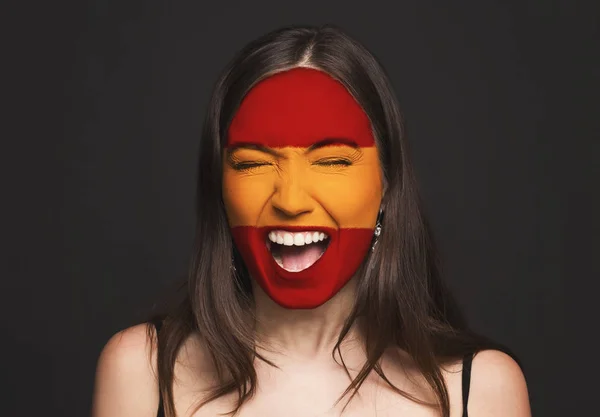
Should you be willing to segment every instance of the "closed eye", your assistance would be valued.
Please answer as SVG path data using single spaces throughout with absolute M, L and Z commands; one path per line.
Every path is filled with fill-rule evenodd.
M 234 170 L 241 171 L 248 171 L 263 166 L 272 165 L 271 163 L 267 162 L 234 162 L 236 163 L 232 163 L 232 167 Z
M 315 161 L 314 164 L 320 166 L 350 166 L 352 165 L 352 161 L 348 159 L 342 158 L 326 158 Z

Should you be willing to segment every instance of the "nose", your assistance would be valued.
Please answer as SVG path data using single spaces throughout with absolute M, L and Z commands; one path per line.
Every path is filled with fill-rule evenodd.
M 303 214 L 313 212 L 314 204 L 301 181 L 298 175 L 287 175 L 279 180 L 275 185 L 275 191 L 271 199 L 271 203 L 276 212 L 286 217 L 297 217 Z

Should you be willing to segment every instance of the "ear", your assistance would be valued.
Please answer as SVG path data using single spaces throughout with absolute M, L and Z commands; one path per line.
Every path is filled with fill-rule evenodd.
M 377 215 L 376 222 L 377 225 L 380 225 L 383 219 L 385 213 L 382 205 L 381 204 Z
M 380 205 L 380 212 L 384 211 L 385 210 L 386 200 L 385 198 L 387 190 L 387 184 L 385 181 L 382 188 L 382 191 Z
M 384 176 L 382 179 L 382 192 L 381 196 L 382 200 L 382 204 L 383 204 L 384 198 L 386 194 L 388 188 L 388 184 Z

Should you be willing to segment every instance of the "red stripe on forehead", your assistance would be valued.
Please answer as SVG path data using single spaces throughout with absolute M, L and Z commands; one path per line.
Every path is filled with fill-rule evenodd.
M 374 145 L 370 121 L 361 107 L 342 84 L 323 72 L 307 68 L 296 68 L 291 70 L 276 74 L 260 82 L 252 88 L 243 100 L 229 127 L 227 146 L 233 146 L 244 143 L 254 143 L 269 147 L 283 147 L 287 146 L 306 147 L 324 139 L 343 138 L 365 147 Z

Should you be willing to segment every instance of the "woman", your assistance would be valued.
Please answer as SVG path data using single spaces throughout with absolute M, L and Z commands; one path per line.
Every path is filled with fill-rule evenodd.
M 422 211 L 397 101 L 383 69 L 369 51 L 334 26 L 285 28 L 251 42 L 235 58 L 218 81 L 209 104 L 200 149 L 196 243 L 184 302 L 166 316 L 120 332 L 107 343 L 98 362 L 93 417 L 212 416 L 229 412 L 241 416 L 361 416 L 530 416 L 527 388 L 520 367 L 507 350 L 468 330 L 453 300 L 440 279 L 433 242 Z

